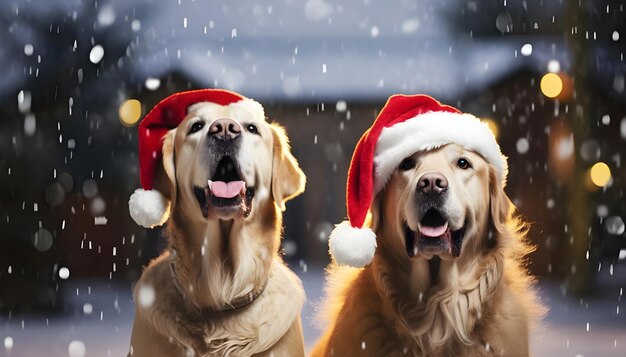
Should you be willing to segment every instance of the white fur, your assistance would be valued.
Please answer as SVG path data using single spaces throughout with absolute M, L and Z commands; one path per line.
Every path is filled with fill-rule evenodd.
M 264 109 L 261 104 L 252 99 L 248 98 L 245 98 L 237 102 L 233 103 L 232 102 L 229 106 L 233 108 L 240 108 L 248 110 L 250 112 L 260 120 L 265 120 Z
M 493 134 L 487 125 L 472 115 L 446 112 L 428 112 L 389 127 L 383 129 L 376 145 L 374 160 L 375 174 L 374 195 L 382 190 L 393 172 L 403 159 L 418 151 L 429 150 L 451 143 L 458 144 L 481 155 L 498 170 L 501 185 L 505 187 L 508 168 L 506 158 L 501 152 Z
M 168 199 L 163 196 L 158 190 L 149 190 L 137 189 L 130 197 L 128 202 L 130 215 L 137 224 L 146 228 L 152 228 L 164 224 L 167 220 L 169 216 L 170 203 Z
M 351 266 L 357 268 L 363 267 L 371 262 L 377 247 L 375 232 L 368 228 L 358 228 L 352 227 L 349 221 L 344 221 L 335 227 L 330 236 L 329 241 L 330 252 L 336 263 Z
M 234 118 L 232 117 L 238 118 L 239 121 L 256 120 L 263 121 L 265 120 L 264 110 L 261 104 L 249 98 L 245 98 L 241 100 L 227 105 L 222 105 L 212 102 L 207 101 L 197 102 L 190 105 L 187 109 L 188 113 L 196 112 L 198 115 L 215 120 L 223 117 Z

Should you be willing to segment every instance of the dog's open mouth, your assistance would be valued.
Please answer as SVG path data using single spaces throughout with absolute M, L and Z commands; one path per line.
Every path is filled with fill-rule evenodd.
M 409 257 L 413 257 L 419 254 L 429 257 L 436 255 L 444 257 L 458 257 L 461 251 L 465 229 L 465 224 L 460 229 L 452 230 L 449 223 L 444 214 L 435 208 L 430 208 L 423 216 L 419 222 L 417 231 L 412 231 L 406 223 L 405 226 L 405 231 L 406 247 Z
M 219 217 L 232 218 L 235 214 L 240 214 L 247 218 L 251 209 L 251 202 L 254 196 L 255 191 L 253 186 L 247 186 L 234 160 L 228 156 L 224 156 L 218 163 L 211 178 L 207 181 L 207 185 L 203 187 L 194 186 L 194 193 L 198 201 L 204 217 L 207 218 L 213 213 Z

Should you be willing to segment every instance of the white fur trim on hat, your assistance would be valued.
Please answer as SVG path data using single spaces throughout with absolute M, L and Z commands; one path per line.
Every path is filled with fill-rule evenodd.
M 260 120 L 264 120 L 265 116 L 263 106 L 255 100 L 248 98 L 244 98 L 241 100 L 228 105 L 232 108 L 239 108 L 246 109 L 254 115 Z
M 403 159 L 419 151 L 428 150 L 440 147 L 446 144 L 455 143 L 480 154 L 497 169 L 502 186 L 506 185 L 506 178 L 508 170 L 507 161 L 488 126 L 473 115 L 447 112 L 428 112 L 386 128 L 382 130 L 376 145 L 374 160 L 375 174 L 374 195 L 383 188 L 393 172 Z
M 152 228 L 164 224 L 167 220 L 169 216 L 170 201 L 157 190 L 149 190 L 137 189 L 130 197 L 128 202 L 130 215 L 137 224 L 146 228 Z
M 240 100 L 226 105 L 222 105 L 208 101 L 197 102 L 190 105 L 187 109 L 189 113 L 196 112 L 200 115 L 204 115 L 207 117 L 217 119 L 221 117 L 234 117 L 244 121 L 251 119 L 262 121 L 265 120 L 264 110 L 261 104 L 249 98 L 244 98 Z
M 363 267 L 372 261 L 377 246 L 375 233 L 370 228 L 356 228 L 351 226 L 350 222 L 344 221 L 334 228 L 330 235 L 329 242 L 330 252 L 335 262 L 341 265 L 347 265 L 358 268 Z

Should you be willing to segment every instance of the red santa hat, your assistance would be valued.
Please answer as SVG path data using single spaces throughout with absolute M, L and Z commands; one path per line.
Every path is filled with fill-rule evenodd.
M 330 253 L 338 264 L 362 267 L 370 263 L 376 249 L 376 234 L 368 227 L 363 227 L 368 212 L 374 198 L 384 187 L 394 171 L 405 158 L 419 151 L 434 149 L 450 143 L 455 143 L 478 153 L 496 168 L 500 184 L 504 187 L 508 170 L 507 161 L 488 126 L 472 115 L 462 113 L 456 108 L 442 104 L 427 95 L 395 95 L 390 97 L 370 128 L 361 137 L 354 151 L 348 173 L 346 202 L 348 219 L 335 227 L 330 236 L 329 243 Z
M 177 127 L 188 114 L 188 109 L 191 105 L 202 102 L 207 102 L 230 107 L 234 109 L 239 108 L 247 110 L 259 118 L 264 119 L 264 111 L 262 106 L 257 102 L 234 92 L 220 89 L 203 89 L 176 93 L 162 100 L 144 117 L 138 128 L 140 180 L 143 189 L 137 189 L 131 196 L 129 200 L 129 213 L 136 223 L 147 228 L 152 228 L 163 224 L 168 219 L 170 202 L 163 194 L 154 188 L 154 182 L 162 160 L 162 149 L 163 137 L 168 131 Z

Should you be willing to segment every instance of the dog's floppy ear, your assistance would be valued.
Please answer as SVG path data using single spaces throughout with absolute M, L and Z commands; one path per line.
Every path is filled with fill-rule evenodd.
M 512 203 L 504 191 L 503 185 L 498 178 L 495 168 L 490 165 L 489 170 L 490 213 L 491 214 L 490 221 L 497 233 L 504 233 L 506 229 L 506 223 L 510 221 L 513 209 L 513 205 Z
M 273 199 L 281 210 L 285 210 L 285 202 L 303 192 L 304 190 L 306 178 L 299 166 L 297 161 L 291 153 L 285 129 L 273 122 L 270 126 L 273 137 L 272 183 L 271 188 Z
M 166 197 L 170 200 L 171 207 L 173 207 L 176 199 L 177 186 L 175 174 L 175 166 L 174 157 L 175 159 L 174 145 L 176 129 L 172 129 L 163 136 L 162 155 L 162 165 L 159 169 L 155 179 L 155 187 Z

